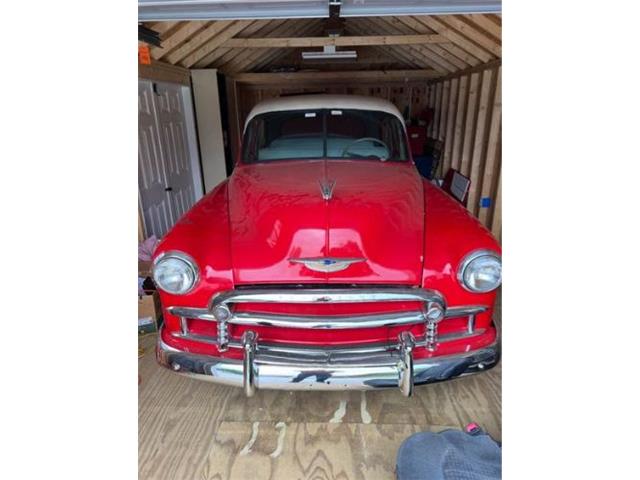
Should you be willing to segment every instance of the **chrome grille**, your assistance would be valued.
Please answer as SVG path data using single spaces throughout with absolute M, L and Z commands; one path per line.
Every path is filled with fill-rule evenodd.
M 181 331 L 173 336 L 215 344 L 222 352 L 228 348 L 242 348 L 242 342 L 228 337 L 228 325 L 314 329 L 351 329 L 406 326 L 424 323 L 430 335 L 437 334 L 436 325 L 425 317 L 425 311 L 433 304 L 437 304 L 443 308 L 445 313 L 444 318 L 448 318 L 468 316 L 468 327 L 466 333 L 438 337 L 439 341 L 451 340 L 483 333 L 475 328 L 475 316 L 487 309 L 483 306 L 447 307 L 444 297 L 435 290 L 416 288 L 390 287 L 346 288 L 304 288 L 297 286 L 293 288 L 244 288 L 222 292 L 214 296 L 208 308 L 168 307 L 168 312 L 181 318 Z M 419 302 L 423 308 L 382 313 L 349 315 L 309 315 L 249 312 L 234 312 L 234 305 L 246 303 L 281 303 L 288 304 L 373 303 L 378 302 Z M 217 322 L 217 337 L 199 335 L 189 331 L 187 318 Z M 434 343 L 426 333 L 423 338 L 416 338 L 415 346 L 433 347 Z M 354 348 L 374 348 L 377 352 L 396 348 L 385 344 L 377 346 L 358 346 Z M 306 348 L 293 346 L 294 350 Z M 226 318 L 222 318 L 225 311 Z

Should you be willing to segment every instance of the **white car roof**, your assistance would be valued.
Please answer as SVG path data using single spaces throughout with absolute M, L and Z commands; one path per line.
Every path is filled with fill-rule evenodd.
M 245 124 L 245 129 L 250 120 L 256 116 L 265 113 L 281 111 L 316 109 L 347 109 L 381 111 L 389 113 L 399 118 L 404 126 L 404 120 L 401 114 L 394 104 L 388 101 L 379 98 L 363 96 L 353 95 L 313 94 L 315 95 L 300 95 L 274 98 L 265 100 L 259 103 L 252 109 L 247 118 Z

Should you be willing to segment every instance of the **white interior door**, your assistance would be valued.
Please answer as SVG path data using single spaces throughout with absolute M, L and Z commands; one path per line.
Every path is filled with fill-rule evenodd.
M 147 235 L 155 235 L 160 239 L 184 213 L 188 210 L 202 194 L 202 184 L 195 135 L 193 124 L 193 114 L 190 104 L 185 101 L 188 97 L 185 93 L 186 87 L 179 85 L 139 80 L 139 196 Z
M 138 131 L 139 135 L 138 148 L 139 168 L 138 172 L 139 198 L 145 229 L 147 236 L 155 235 L 159 238 L 170 229 L 175 220 L 170 202 L 170 198 L 166 190 L 164 161 L 157 119 L 156 108 L 152 83 L 148 81 L 139 81 L 139 122 Z
M 156 101 L 163 155 L 165 162 L 166 187 L 171 200 L 173 214 L 176 222 L 195 202 L 194 185 L 188 143 L 187 131 L 185 123 L 186 119 L 182 93 L 182 86 L 178 85 L 158 83 L 156 87 Z

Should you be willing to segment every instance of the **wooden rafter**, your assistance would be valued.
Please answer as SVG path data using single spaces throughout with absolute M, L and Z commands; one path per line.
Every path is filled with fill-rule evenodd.
M 240 20 L 231 25 L 206 43 L 183 59 L 180 63 L 184 67 L 188 68 L 197 63 L 201 59 L 220 46 L 227 40 L 240 32 L 251 24 L 253 20 Z
M 234 23 L 233 21 L 225 21 L 214 21 L 208 25 L 172 51 L 172 52 L 165 56 L 165 60 L 171 63 L 176 64 L 194 50 L 215 36 Z
M 418 68 L 424 68 L 431 66 L 424 62 L 417 62 L 413 59 L 405 60 L 401 54 L 399 53 L 397 48 L 375 46 L 377 47 L 372 47 L 382 55 L 387 55 L 393 58 L 402 65 L 407 66 Z
M 234 75 L 233 79 L 239 83 L 267 85 L 270 84 L 287 84 L 305 82 L 306 84 L 332 82 L 339 83 L 344 82 L 349 83 L 354 81 L 381 82 L 383 81 L 398 82 L 422 81 L 437 76 L 437 72 L 433 70 L 397 70 L 389 71 L 379 70 L 377 71 L 334 71 L 312 72 L 272 73 L 242 73 Z
M 450 43 L 434 45 L 429 46 L 430 50 L 444 59 L 455 65 L 457 69 L 462 69 L 474 65 L 473 61 L 474 61 L 473 57 L 469 58 L 469 56 L 462 51 L 456 52 L 455 47 Z M 396 25 L 403 25 L 406 30 L 417 33 L 422 33 L 431 32 L 433 31 L 410 16 L 401 16 L 399 17 L 387 17 L 389 22 Z
M 347 36 L 325 37 L 300 37 L 278 38 L 237 38 L 226 41 L 222 46 L 228 48 L 286 48 L 309 47 L 334 46 L 360 46 L 383 45 L 416 45 L 447 42 L 447 39 L 439 35 L 369 35 L 365 36 Z
M 435 54 L 426 46 L 418 45 L 413 45 L 415 46 L 404 47 L 409 51 L 413 52 L 416 56 L 421 57 L 426 59 L 430 65 L 444 73 L 450 73 L 456 70 L 456 66 L 441 57 Z M 362 19 L 369 28 L 374 28 L 389 33 L 401 31 L 395 26 L 388 23 L 384 17 L 380 18 Z
M 263 49 L 250 55 L 251 60 L 247 63 L 240 66 L 240 69 L 234 71 L 255 71 L 265 67 L 264 66 L 277 61 L 288 53 L 288 49 L 275 49 L 266 55 L 259 55 L 260 52 L 264 53 Z M 324 27 L 323 23 L 313 19 L 310 23 L 300 29 L 295 31 L 296 34 L 304 35 L 315 34 L 319 33 Z
M 408 67 L 416 67 L 421 68 L 428 67 L 433 68 L 440 72 L 445 73 L 441 68 L 425 60 L 422 56 L 417 57 L 405 47 L 385 46 L 384 51 L 393 56 Z M 367 26 L 363 25 L 363 24 L 351 21 L 347 25 L 348 30 L 357 33 L 363 32 L 367 30 Z M 383 47 L 376 47 L 374 48 L 382 49 Z
M 440 21 L 474 42 L 495 56 L 500 58 L 502 54 L 501 51 L 501 45 L 490 37 L 484 34 L 479 30 L 469 21 L 463 18 L 458 18 L 454 15 L 450 15 L 446 16 L 443 16 Z
M 219 59 L 223 58 L 228 54 L 230 58 L 238 55 L 239 51 L 232 49 L 219 47 L 215 49 L 196 62 L 191 68 L 205 68 L 211 65 Z M 238 35 L 249 36 L 260 33 L 266 28 L 275 23 L 281 23 L 286 20 L 257 20 L 241 31 Z
M 226 73 L 267 71 L 270 65 L 289 65 L 299 68 L 332 69 L 329 63 L 300 61 L 300 49 L 334 45 L 338 47 L 354 47 L 362 57 L 352 62 L 345 61 L 344 65 L 352 65 L 353 69 L 371 68 L 432 69 L 438 78 L 450 78 L 463 71 L 472 72 L 477 68 L 500 61 L 501 53 L 502 16 L 489 14 L 471 14 L 467 15 L 362 17 L 347 19 L 342 36 L 330 37 L 325 35 L 326 19 L 282 19 L 150 22 L 144 25 L 160 33 L 162 47 L 152 47 L 151 54 L 153 59 L 188 68 L 217 68 Z
M 208 22 L 202 21 L 193 21 L 189 22 L 185 22 L 180 24 L 178 28 L 174 31 L 172 35 L 162 39 L 162 47 L 155 47 L 151 49 L 151 56 L 156 60 L 160 59 L 169 54 L 172 50 L 181 45 L 194 35 L 204 28 L 205 28 Z
M 487 62 L 493 59 L 493 55 L 481 48 L 453 29 L 445 23 L 442 23 L 438 17 L 424 16 L 415 17 L 417 20 L 441 35 L 447 37 L 451 42 L 459 47 L 463 50 L 472 55 L 482 62 Z
M 145 26 L 159 33 L 161 36 L 173 28 L 178 26 L 179 22 L 175 21 L 164 21 L 162 22 L 157 22 L 153 23 L 145 24 Z
M 495 21 L 495 20 L 488 16 L 480 14 L 473 15 L 464 15 L 464 18 L 477 25 L 483 29 L 497 40 L 501 40 L 501 25 Z
M 415 47 L 423 55 L 439 65 L 448 72 L 452 72 L 460 68 L 464 68 L 465 64 L 461 64 L 460 60 L 445 52 L 442 47 L 449 41 L 441 44 L 424 45 Z M 415 34 L 417 32 L 409 26 L 401 21 L 401 17 L 383 17 L 371 20 L 380 28 L 386 28 L 386 31 Z
M 439 45 L 445 51 L 459 59 L 469 66 L 479 65 L 481 62 L 475 57 L 454 43 L 448 43 Z M 434 31 L 422 22 L 421 22 L 415 17 L 398 17 L 398 20 L 403 22 L 412 28 L 415 32 L 432 32 Z
M 217 61 L 207 64 L 207 66 L 213 66 L 222 70 L 236 69 L 236 65 L 242 64 L 247 59 L 263 58 L 267 56 L 264 51 L 260 51 L 251 49 L 240 50 L 234 49 L 226 49 L 229 53 L 224 55 Z M 293 22 L 282 20 L 272 20 L 268 25 L 259 30 L 259 35 L 274 36 L 284 34 L 291 34 L 291 32 L 298 32 L 307 25 L 311 24 L 315 20 L 304 20 Z

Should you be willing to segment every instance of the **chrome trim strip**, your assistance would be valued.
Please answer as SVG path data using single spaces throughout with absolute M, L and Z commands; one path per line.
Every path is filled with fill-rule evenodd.
M 176 332 L 172 332 L 171 335 L 176 338 L 181 339 L 200 342 L 208 344 L 214 345 L 218 348 L 218 342 L 217 337 L 213 337 L 204 335 L 189 333 L 185 334 Z
M 306 390 L 312 389 L 329 390 L 363 390 L 398 387 L 405 393 L 409 390 L 410 384 L 419 385 L 437 382 L 488 370 L 498 363 L 500 355 L 499 343 L 473 351 L 449 356 L 439 356 L 417 360 L 412 358 L 413 368 L 408 367 L 409 360 L 405 355 L 412 357 L 406 349 L 402 355 L 399 351 L 345 360 L 332 359 L 311 363 L 294 357 L 277 361 L 262 353 L 263 347 L 257 343 L 254 357 L 237 360 L 194 354 L 177 350 L 162 342 L 162 329 L 158 336 L 157 357 L 160 364 L 181 374 L 222 384 L 246 388 L 245 392 L 252 393 L 257 389 Z M 245 345 L 254 345 L 250 340 Z M 410 373 L 411 383 L 407 377 Z
M 442 343 L 469 338 L 472 337 L 481 335 L 485 333 L 487 329 L 481 328 L 483 329 L 476 329 L 471 332 L 467 331 L 459 333 L 457 331 L 456 333 L 440 334 L 438 337 L 438 343 Z
M 445 318 L 454 318 L 477 314 L 486 311 L 488 307 L 480 305 L 470 305 L 468 306 L 462 306 L 450 307 L 446 310 L 445 314 Z
M 217 294 L 212 300 L 211 307 L 223 303 L 326 303 L 351 303 L 384 302 L 416 301 L 425 302 L 437 302 L 446 307 L 444 298 L 440 293 L 434 290 L 414 288 L 368 288 L 366 289 L 294 289 L 290 290 L 276 289 L 261 289 L 231 290 Z
M 216 321 L 214 315 L 206 308 L 181 307 L 179 306 L 171 306 L 167 307 L 167 311 L 172 314 L 177 316 L 210 321 Z
M 424 312 L 420 311 L 404 311 L 382 314 L 341 316 L 284 315 L 260 313 L 253 313 L 239 312 L 234 314 L 228 322 L 237 325 L 278 327 L 289 328 L 322 329 L 336 329 L 369 328 L 406 325 L 425 322 Z
M 476 319 L 476 315 L 485 311 L 489 308 L 488 307 L 479 305 L 475 306 L 470 306 L 450 307 L 445 314 L 445 318 L 457 318 L 467 316 L 467 334 L 473 335 L 475 331 Z
M 217 321 L 209 309 L 205 308 L 182 307 L 178 306 L 172 306 L 167 308 L 170 313 L 177 316 L 192 318 L 210 321 Z M 484 312 L 489 307 L 478 305 L 472 305 L 470 306 L 462 306 L 448 307 L 445 313 L 445 318 L 456 318 Z M 291 318 L 308 318 L 310 322 L 313 317 L 297 316 L 272 315 L 277 317 L 281 320 Z M 249 313 L 242 313 L 240 318 L 248 317 Z M 265 316 L 270 314 L 251 314 L 251 316 Z M 235 323 L 244 325 L 243 320 Z M 401 313 L 412 313 L 407 311 Z

